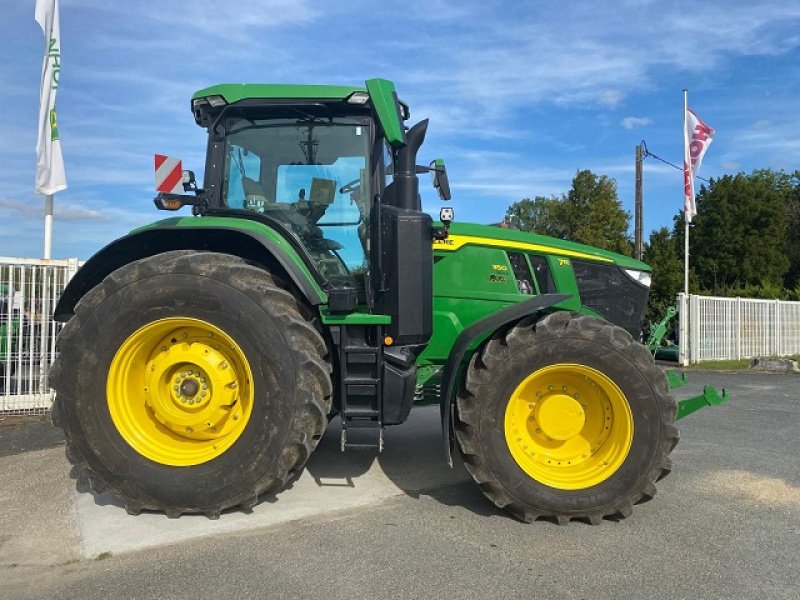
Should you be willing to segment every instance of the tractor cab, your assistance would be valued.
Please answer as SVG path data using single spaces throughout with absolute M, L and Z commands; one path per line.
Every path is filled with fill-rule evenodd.
M 334 314 L 364 313 L 386 315 L 391 321 L 388 334 L 398 345 L 427 343 L 432 331 L 432 240 L 436 232 L 430 217 L 421 210 L 417 173 L 429 170 L 435 173 L 434 183 L 443 197 L 450 198 L 443 161 L 435 160 L 429 168 L 416 165 L 416 154 L 424 140 L 427 120 L 408 129 L 403 122 L 409 116 L 408 107 L 397 98 L 392 82 L 376 79 L 367 81 L 364 89 L 337 86 L 256 84 L 246 85 L 222 84 L 198 91 L 191 102 L 195 119 L 210 132 L 204 186 L 196 192 L 203 200 L 196 213 L 234 216 L 263 222 L 279 229 L 310 261 L 310 267 L 327 293 L 329 309 Z

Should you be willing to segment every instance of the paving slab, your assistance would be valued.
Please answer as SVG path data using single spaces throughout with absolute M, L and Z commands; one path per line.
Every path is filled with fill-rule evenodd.
M 426 490 L 451 485 L 468 480 L 469 476 L 459 462 L 452 470 L 444 461 L 438 406 L 416 408 L 407 423 L 386 430 L 386 447 L 380 455 L 376 450 L 354 450 L 342 453 L 339 448 L 339 432 L 338 421 L 332 423 L 304 470 L 289 488 L 263 501 L 248 515 L 236 509 L 223 513 L 219 520 L 210 520 L 202 515 L 184 515 L 178 519 L 168 519 L 164 514 L 144 512 L 136 516 L 128 515 L 118 500 L 109 494 L 78 493 L 74 491 L 70 500 L 74 505 L 83 558 L 93 558 L 108 552 L 116 554 L 208 536 L 213 536 L 274 525 L 336 511 L 379 503 L 391 497 L 405 494 L 416 496 Z
M 73 503 L 73 491 L 74 483 L 69 477 L 70 467 L 64 455 L 64 448 L 57 447 L 0 457 L 0 567 L 50 565 L 67 563 L 83 556 Z

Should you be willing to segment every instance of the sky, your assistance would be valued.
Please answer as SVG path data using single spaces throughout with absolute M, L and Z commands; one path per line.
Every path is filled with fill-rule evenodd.
M 206 0 L 114 2 L 109 0 L 60 0 L 62 48 L 58 106 L 59 128 L 69 188 L 56 195 L 53 258 L 86 257 L 133 228 L 169 215 L 154 208 L 153 153 L 175 155 L 202 178 L 206 133 L 193 122 L 189 98 L 195 90 L 221 82 L 304 83 L 363 85 L 365 78 L 382 77 L 392 80 L 411 109 L 411 123 L 429 117 L 431 121 L 419 163 L 443 156 L 447 162 L 456 221 L 490 223 L 501 220 L 509 204 L 526 197 L 559 195 L 567 191 L 577 170 L 588 169 L 615 179 L 623 206 L 633 214 L 635 147 L 644 139 L 650 151 L 673 163 L 682 162 L 682 89 L 689 89 L 689 106 L 717 132 L 701 167 L 702 178 L 768 167 L 790 171 L 800 168 L 800 2 L 661 2 L 644 0 L 566 2 L 405 0 L 397 2 L 283 0 L 217 1 Z M 39 94 L 44 38 L 34 19 L 34 0 L 0 0 L 0 256 L 38 257 L 42 254 L 44 199 L 33 192 Z M 670 223 L 682 206 L 682 173 L 650 157 L 644 163 L 644 232 Z M 442 204 L 427 183 L 422 184 L 424 209 L 436 215 Z

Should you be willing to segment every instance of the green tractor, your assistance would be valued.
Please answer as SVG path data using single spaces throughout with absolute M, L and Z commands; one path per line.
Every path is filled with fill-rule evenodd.
M 453 223 L 452 209 L 443 207 L 438 224 L 421 208 L 418 174 L 431 173 L 442 200 L 451 198 L 444 163 L 416 164 L 429 121 L 405 127 L 410 112 L 388 80 L 372 79 L 363 88 L 310 85 L 220 85 L 197 91 L 190 104 L 195 121 L 209 132 L 203 188 L 189 170 L 181 173 L 182 189 L 157 195 L 157 208 L 172 211 L 190 205 L 193 215 L 157 221 L 109 244 L 83 266 L 65 289 L 55 316 L 65 322 L 50 380 L 57 392 L 52 418 L 65 432 L 68 456 L 95 491 L 109 490 L 124 500 L 128 512 L 203 513 L 213 519 L 229 507 L 252 508 L 262 496 L 277 492 L 302 469 L 334 415 L 341 419 L 341 450 L 352 448 L 355 428 L 382 450 L 384 427 L 404 423 L 414 403 L 440 403 L 446 460 L 456 449 L 487 498 L 522 520 L 599 521 L 608 516 L 628 516 L 634 504 L 650 499 L 671 467 L 669 455 L 680 437 L 675 422 L 678 407 L 662 371 L 639 340 L 650 280 L 650 267 L 630 258 L 587 246 L 496 227 Z

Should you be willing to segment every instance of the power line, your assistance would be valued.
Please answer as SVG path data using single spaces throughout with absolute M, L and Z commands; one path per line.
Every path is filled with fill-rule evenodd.
M 659 161 L 668 165 L 678 170 L 683 171 L 682 168 L 668 161 L 649 151 L 646 144 L 645 140 L 641 140 L 641 145 L 644 150 L 644 158 L 652 157 Z M 708 179 L 696 175 L 695 177 L 704 181 L 708 183 L 709 181 Z

